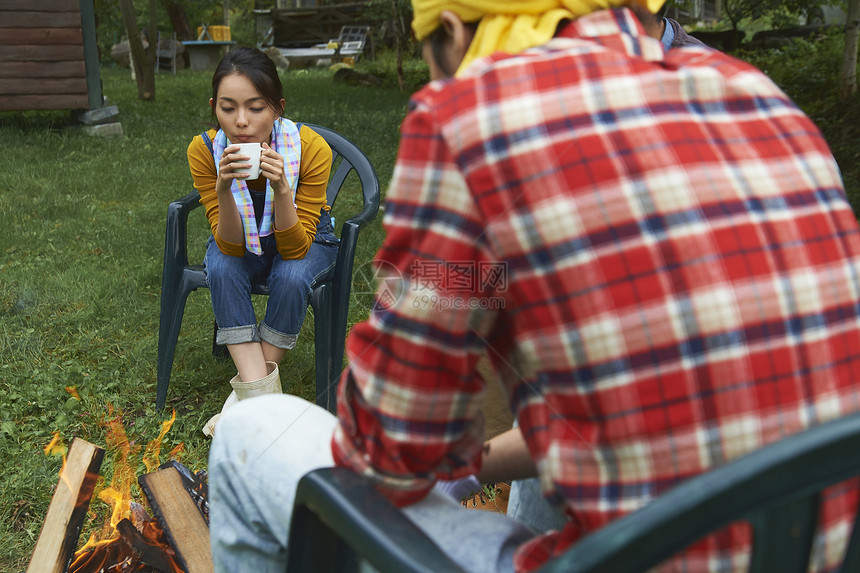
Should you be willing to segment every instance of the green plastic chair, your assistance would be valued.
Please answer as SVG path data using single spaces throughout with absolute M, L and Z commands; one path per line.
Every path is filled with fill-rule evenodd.
M 345 220 L 341 229 L 339 250 L 333 275 L 328 279 L 316 284 L 312 292 L 310 304 L 314 312 L 316 403 L 332 412 L 336 409 L 336 386 L 342 367 L 354 259 L 359 231 L 376 217 L 380 199 L 379 183 L 375 170 L 367 157 L 356 145 L 341 135 L 327 128 L 305 123 L 327 141 L 333 152 L 332 170 L 327 191 L 327 203 L 333 207 L 348 176 L 354 171 L 360 183 L 362 196 L 362 210 Z M 159 411 L 165 404 L 178 336 L 188 294 L 199 288 L 207 288 L 202 264 L 190 264 L 187 255 L 187 219 L 190 212 L 200 206 L 199 195 L 196 190 L 169 204 L 167 217 L 162 286 L 157 365 L 157 387 L 156 406 Z M 268 288 L 264 283 L 252 284 L 252 294 L 268 295 Z M 213 354 L 221 356 L 227 351 L 215 343 L 213 334 Z
M 749 572 L 803 573 L 807 571 L 822 489 L 860 474 L 860 414 L 828 422 L 760 449 L 711 471 L 685 481 L 642 508 L 583 538 L 577 545 L 539 570 L 544 573 L 641 573 L 657 565 L 704 536 L 736 520 L 747 520 L 753 528 L 754 543 Z M 288 571 L 354 571 L 360 555 L 382 572 L 462 571 L 364 478 L 344 468 L 328 468 L 312 471 L 299 482 L 288 548 Z M 856 518 L 841 572 L 860 572 L 859 534 Z

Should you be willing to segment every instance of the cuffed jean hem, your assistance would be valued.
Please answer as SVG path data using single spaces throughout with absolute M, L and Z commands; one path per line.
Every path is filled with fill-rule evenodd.
M 223 328 L 219 327 L 216 336 L 216 343 L 220 345 L 237 344 L 252 342 L 258 342 L 261 340 L 259 331 L 256 325 L 248 325 L 243 326 Z
M 298 334 L 288 334 L 282 333 L 272 328 L 263 322 L 261 321 L 259 331 L 259 338 L 275 347 L 288 350 L 292 350 L 296 345 Z

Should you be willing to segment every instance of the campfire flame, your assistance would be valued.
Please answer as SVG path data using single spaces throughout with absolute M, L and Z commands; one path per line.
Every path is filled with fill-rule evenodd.
M 101 500 L 112 507 L 111 519 L 102 528 L 102 539 L 114 539 L 119 536 L 116 527 L 121 520 L 130 516 L 130 506 L 132 498 L 132 485 L 136 483 L 136 467 L 130 462 L 130 458 L 138 454 L 140 447 L 129 442 L 120 416 L 117 416 L 107 422 L 108 430 L 106 440 L 109 449 L 117 452 L 114 462 L 113 477 L 110 486 L 101 491 L 98 495 Z
M 64 463 L 66 459 L 67 447 L 62 443 L 62 439 L 59 432 L 54 432 L 52 439 L 44 448 L 45 455 L 62 455 Z
M 143 460 L 148 472 L 154 471 L 159 465 L 160 452 L 163 439 L 172 426 L 175 421 L 176 414 L 174 410 L 171 418 L 161 423 L 161 430 L 158 437 L 147 444 Z M 174 453 L 172 450 L 171 458 Z
M 62 463 L 60 473 L 60 478 L 70 490 L 73 490 L 72 486 L 69 482 L 64 470 L 66 466 L 68 449 L 66 445 L 62 442 L 61 436 L 59 432 L 54 432 L 51 440 L 43 449 L 46 456 L 58 456 L 62 457 Z
M 136 468 L 141 447 L 128 440 L 120 413 L 105 422 L 107 429 L 106 441 L 109 449 L 115 452 L 113 475 L 110 485 L 102 489 L 97 497 L 110 506 L 111 511 L 100 531 L 94 532 L 75 554 L 68 569 L 69 573 L 106 573 L 147 572 L 182 573 L 183 569 L 179 565 L 159 523 L 148 515 L 143 506 L 133 500 L 132 487 L 136 482 Z M 147 444 L 142 459 L 149 473 L 159 467 L 162 442 L 175 420 L 175 410 L 170 420 L 162 422 L 159 436 Z M 64 467 L 66 449 L 61 440 L 59 433 L 55 433 L 51 441 L 44 449 L 47 455 L 62 455 Z M 179 444 L 168 454 L 174 459 L 183 450 L 183 444 Z M 109 406 L 109 415 L 114 416 L 113 408 Z

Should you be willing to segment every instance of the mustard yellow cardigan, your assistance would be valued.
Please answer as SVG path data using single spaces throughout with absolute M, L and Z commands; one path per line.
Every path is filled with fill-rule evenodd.
M 326 200 L 326 189 L 331 168 L 332 152 L 324 138 L 305 125 L 299 130 L 302 148 L 298 188 L 296 194 L 297 213 L 299 220 L 294 226 L 283 230 L 274 229 L 276 244 L 279 252 L 284 259 L 300 259 L 304 257 L 315 237 L 321 209 L 329 210 Z M 217 176 L 214 159 L 202 137 L 198 135 L 194 137 L 187 150 L 187 155 L 194 186 L 198 191 L 218 247 L 224 254 L 240 257 L 244 255 L 245 249 L 244 243 L 238 244 L 225 241 L 217 232 L 219 213 L 218 197 L 215 188 Z M 249 190 L 264 191 L 267 179 L 262 177 L 248 182 Z M 214 139 L 217 129 L 208 130 L 209 139 Z

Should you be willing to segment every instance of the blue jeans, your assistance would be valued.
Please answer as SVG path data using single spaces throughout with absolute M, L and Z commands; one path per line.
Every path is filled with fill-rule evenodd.
M 210 531 L 213 561 L 217 572 L 252 571 L 256 573 L 282 573 L 285 569 L 287 543 L 296 487 L 300 478 L 310 470 L 333 465 L 329 442 L 337 422 L 335 417 L 324 409 L 293 395 L 270 395 L 241 401 L 223 414 L 210 450 L 209 469 Z M 434 489 L 423 500 L 403 508 L 404 514 L 456 562 L 469 571 L 493 573 L 512 570 L 512 558 L 517 547 L 534 536 L 534 531 L 517 521 L 499 513 L 465 509 L 449 496 Z
M 290 349 L 294 347 L 305 316 L 311 292 L 317 283 L 330 277 L 335 266 L 338 240 L 334 233 L 328 211 L 322 210 L 315 240 L 303 259 L 284 260 L 277 251 L 274 234 L 260 238 L 263 255 L 256 255 L 246 250 L 243 257 L 228 256 L 221 252 L 213 237 L 209 238 L 204 263 L 206 279 L 210 289 L 213 311 L 218 327 L 216 338 L 217 344 L 236 344 L 264 340 L 277 348 Z M 264 281 L 270 289 L 265 315 L 258 328 L 251 297 L 251 284 Z

